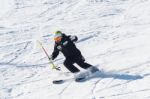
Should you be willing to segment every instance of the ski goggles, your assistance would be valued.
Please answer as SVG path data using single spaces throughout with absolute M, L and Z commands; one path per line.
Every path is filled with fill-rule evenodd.
M 62 38 L 63 37 L 56 37 L 53 39 L 57 42 L 60 42 Z

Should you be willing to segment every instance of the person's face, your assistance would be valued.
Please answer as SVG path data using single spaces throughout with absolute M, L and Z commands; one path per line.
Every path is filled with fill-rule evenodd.
M 60 36 L 53 39 L 57 42 L 57 43 L 61 41 L 62 37 Z

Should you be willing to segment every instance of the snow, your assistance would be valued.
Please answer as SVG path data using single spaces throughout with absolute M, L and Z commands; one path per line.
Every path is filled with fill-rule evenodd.
M 150 60 L 150 53 L 149 55 L 150 47 L 150 27 L 150 1 L 148 0 L 0 0 L 0 99 L 136 99 L 150 99 Z M 86 59 L 87 62 L 99 68 L 102 72 L 100 76 L 93 77 L 87 81 L 80 83 L 69 81 L 59 85 L 52 84 L 53 79 L 69 78 L 73 76 L 73 74 L 63 74 L 68 71 L 63 65 L 64 57 L 61 53 L 53 63 L 61 67 L 62 71 L 57 71 L 53 70 L 40 46 L 37 41 L 41 41 L 49 55 L 52 53 L 54 44 L 53 37 L 55 30 L 60 30 L 69 35 L 77 35 L 79 39 L 76 44 Z M 85 71 L 81 68 L 82 71 Z
M 5 16 L 5 15 L 8 11 L 12 9 L 13 4 L 13 0 L 0 0 L 0 18 L 4 16 Z

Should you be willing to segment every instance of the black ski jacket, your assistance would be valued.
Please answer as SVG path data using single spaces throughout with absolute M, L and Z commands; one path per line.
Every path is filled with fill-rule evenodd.
M 68 35 L 68 36 L 64 34 L 62 34 L 62 38 L 60 42 L 59 43 L 55 42 L 54 49 L 54 50 L 51 57 L 53 61 L 56 57 L 57 57 L 60 51 L 61 51 L 66 58 L 71 58 L 82 57 L 81 53 L 74 43 L 75 42 L 78 40 L 77 36 L 72 36 Z

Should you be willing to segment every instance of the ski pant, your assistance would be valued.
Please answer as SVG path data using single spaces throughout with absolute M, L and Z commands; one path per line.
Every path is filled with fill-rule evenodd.
M 89 64 L 85 62 L 85 59 L 81 56 L 79 57 L 74 57 L 76 58 L 72 57 L 66 58 L 65 62 L 64 60 L 64 65 L 70 72 L 75 73 L 80 71 L 78 68 L 73 65 L 74 63 L 78 64 L 81 68 L 86 69 L 92 66 L 92 65 Z

